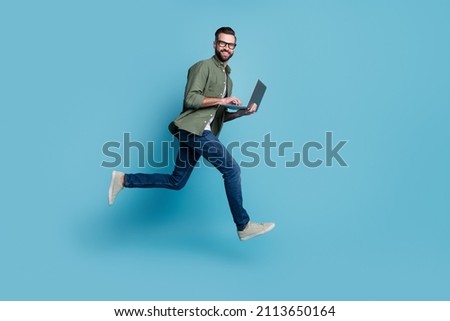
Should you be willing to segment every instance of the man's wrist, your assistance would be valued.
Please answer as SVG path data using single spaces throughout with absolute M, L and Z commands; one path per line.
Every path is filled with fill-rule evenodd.
M 223 105 L 226 99 L 222 98 L 206 97 L 205 96 L 201 105 L 201 107 L 211 107 L 217 105 Z

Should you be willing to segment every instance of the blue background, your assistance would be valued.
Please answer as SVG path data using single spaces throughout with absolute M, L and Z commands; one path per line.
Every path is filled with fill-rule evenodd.
M 449 3 L 445 1 L 224 1 L 4 1 L 0 1 L 0 91 L 2 154 L 1 161 L 0 296 L 2 300 L 450 300 L 450 219 L 449 86 L 450 82 Z M 133 140 L 158 142 L 171 139 L 166 126 L 180 111 L 188 66 L 212 55 L 213 32 L 224 24 L 236 29 L 239 44 L 231 63 L 235 94 L 246 101 L 257 77 L 269 86 L 260 113 L 225 125 L 221 138 L 225 144 L 232 141 L 261 141 L 267 132 L 277 142 L 292 141 L 298 153 L 307 141 L 325 142 L 325 132 L 333 131 L 333 142 L 349 140 L 339 153 L 350 166 L 308 168 L 302 164 L 294 168 L 260 166 L 242 171 L 245 206 L 255 221 L 276 221 L 277 228 L 266 236 L 246 242 L 237 239 L 218 172 L 205 166 L 195 171 L 184 190 L 124 190 L 112 208 L 106 204 L 111 169 L 100 166 L 105 159 L 101 146 L 108 141 L 121 141 L 124 132 L 130 132 Z M 127 172 L 138 171 L 135 155 Z M 144 168 L 145 172 L 167 172 L 171 169 Z M 281 166 L 289 157 L 271 156 Z M 324 157 L 323 150 L 311 154 L 312 159 Z M 236 159 L 246 159 L 237 152 Z

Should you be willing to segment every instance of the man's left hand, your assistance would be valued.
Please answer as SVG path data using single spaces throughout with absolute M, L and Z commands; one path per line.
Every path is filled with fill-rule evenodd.
M 255 113 L 257 109 L 257 105 L 258 104 L 254 103 L 246 109 L 242 110 L 239 110 L 238 112 L 240 115 L 241 116 L 249 115 Z

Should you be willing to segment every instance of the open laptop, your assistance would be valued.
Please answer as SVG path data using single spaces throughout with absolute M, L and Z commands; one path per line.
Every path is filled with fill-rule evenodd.
M 246 109 L 254 103 L 256 103 L 257 107 L 256 111 L 259 109 L 261 102 L 267 87 L 259 80 L 258 80 L 256 84 L 251 97 L 247 105 L 242 105 L 240 106 L 232 104 L 227 104 L 221 105 L 229 109 L 239 110 L 242 109 Z

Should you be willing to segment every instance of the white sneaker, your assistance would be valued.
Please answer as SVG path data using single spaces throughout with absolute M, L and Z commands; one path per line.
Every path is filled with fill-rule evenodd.
M 258 223 L 248 222 L 248 223 L 244 230 L 240 231 L 238 231 L 238 235 L 241 241 L 244 241 L 249 239 L 266 233 L 270 231 L 275 227 L 275 223 Z
M 123 189 L 123 185 L 124 173 L 119 171 L 113 171 L 109 188 L 108 198 L 109 202 L 109 206 L 113 204 L 118 193 Z

